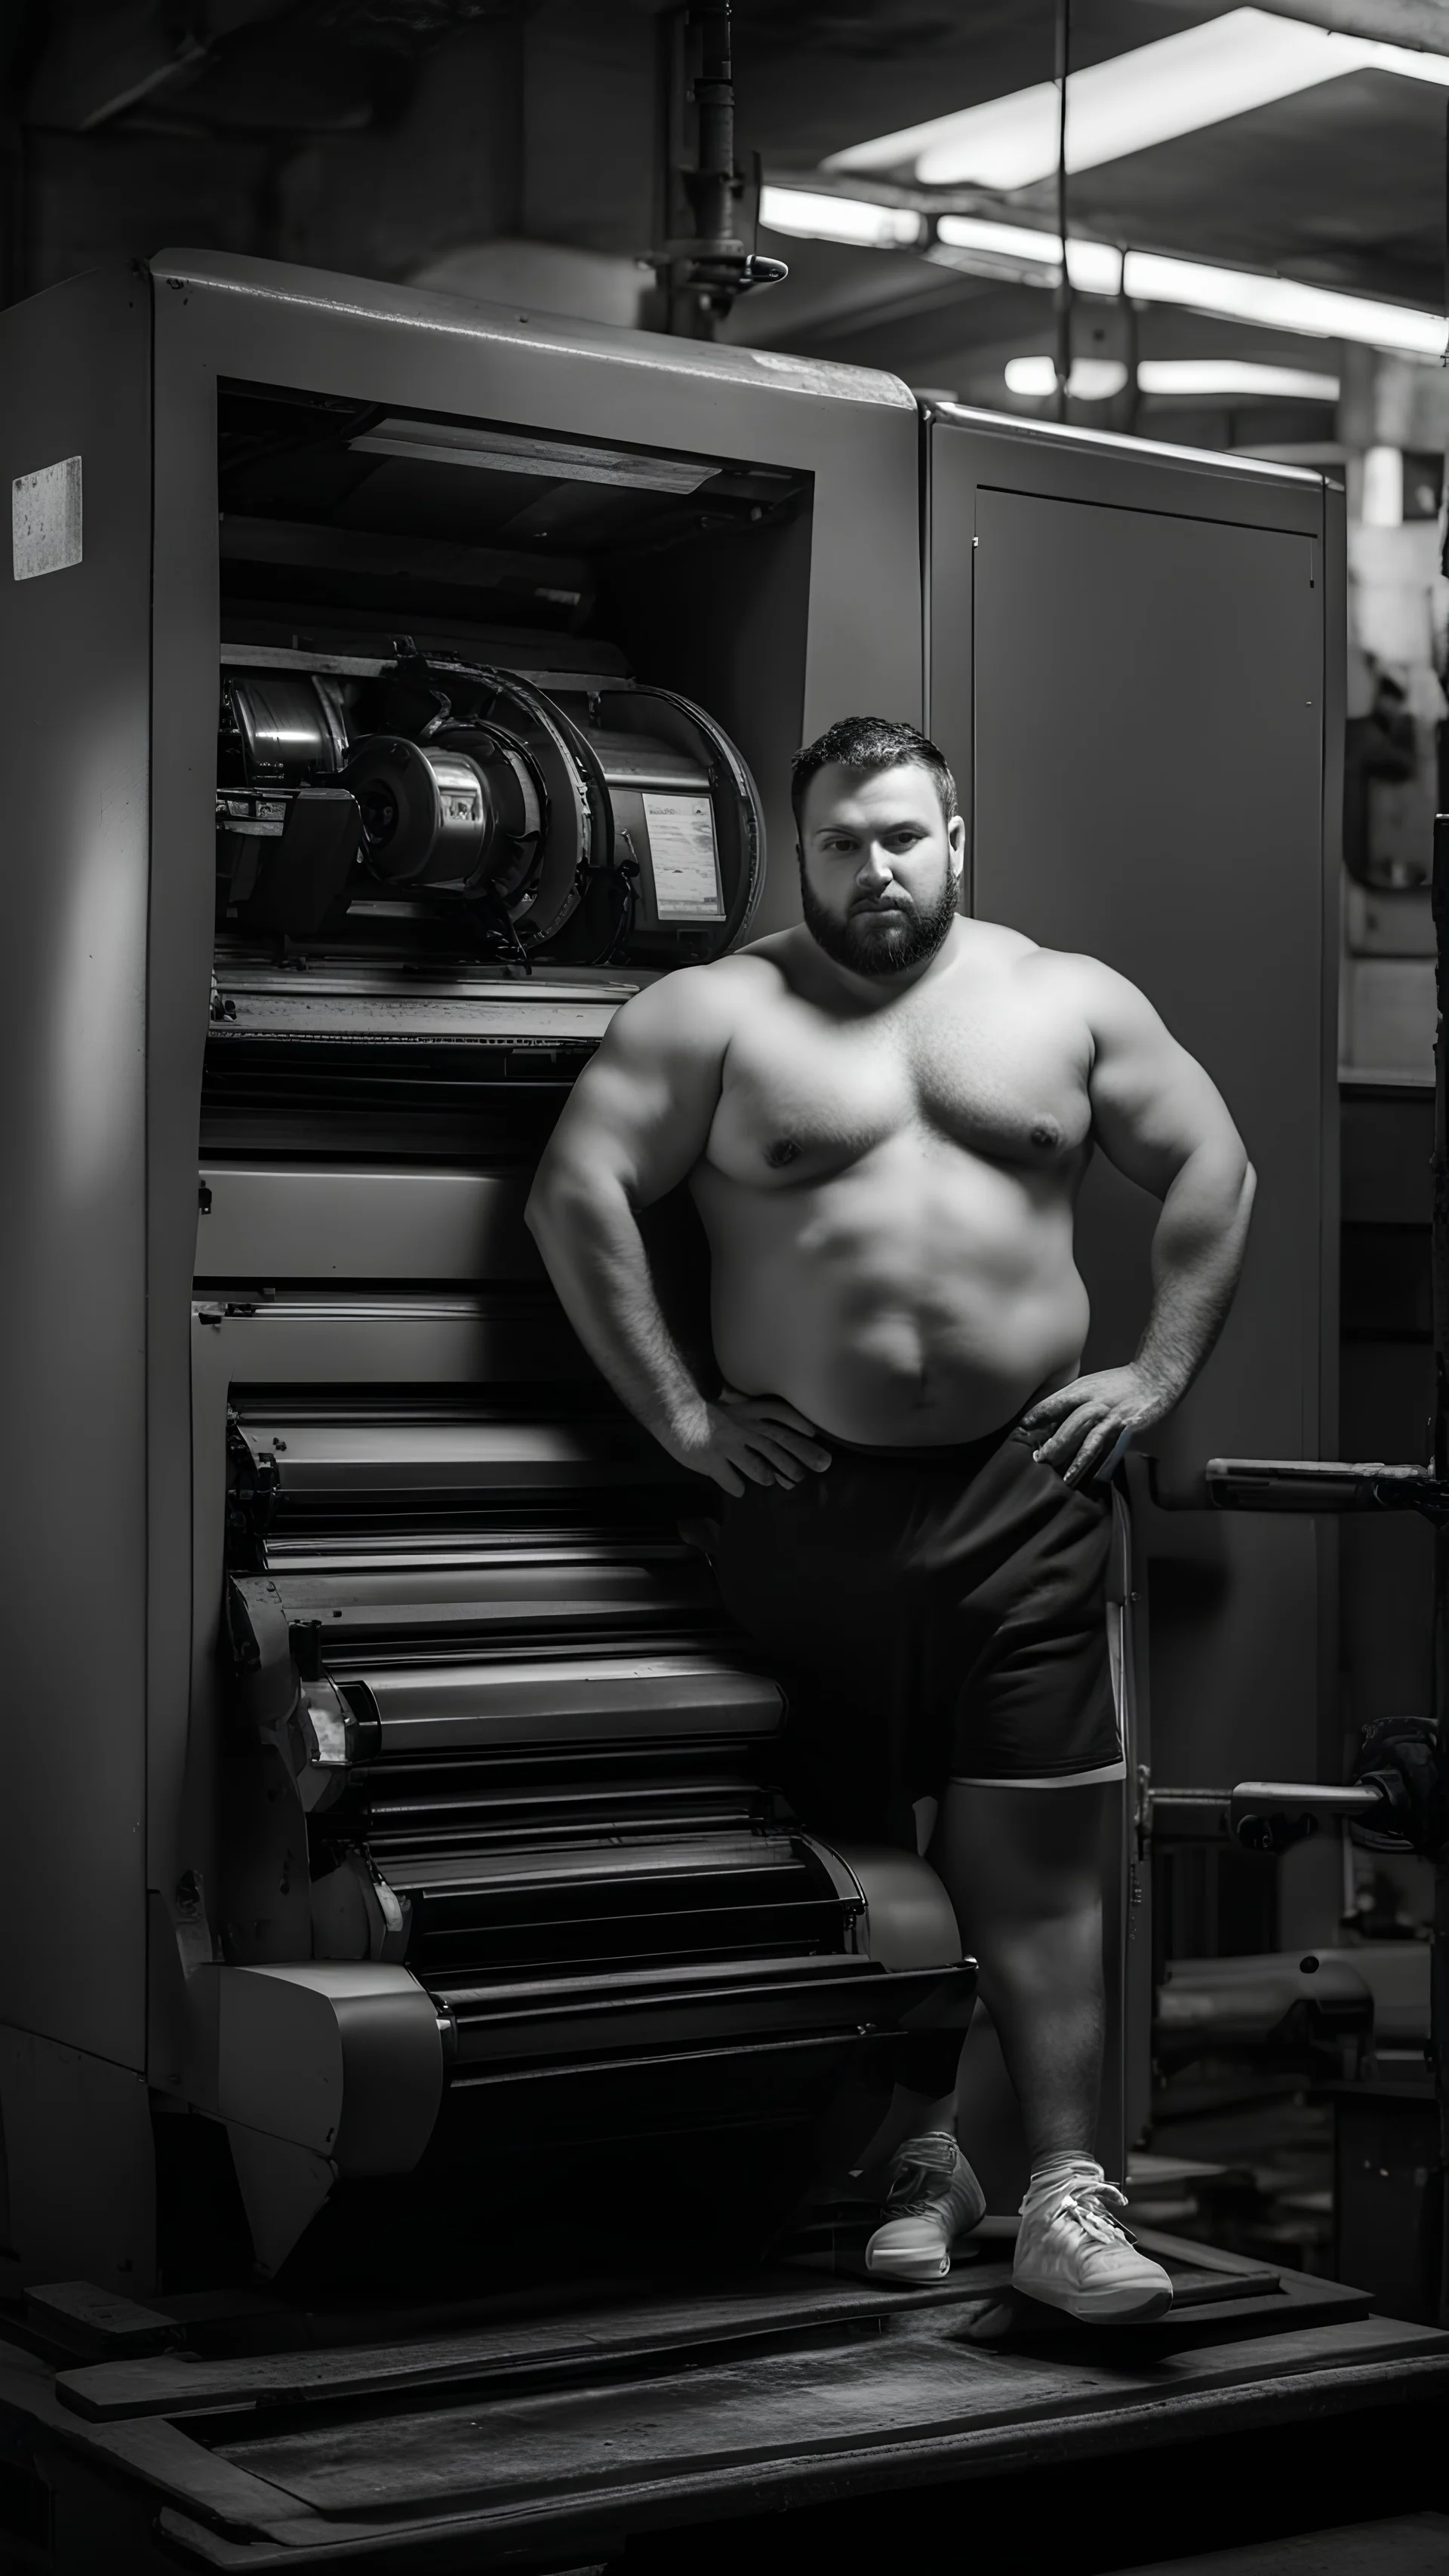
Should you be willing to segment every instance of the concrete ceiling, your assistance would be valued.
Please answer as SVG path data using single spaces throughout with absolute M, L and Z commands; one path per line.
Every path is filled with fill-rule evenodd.
M 105 258 L 186 241 L 400 278 L 467 268 L 491 243 L 550 242 L 623 263 L 653 244 L 660 172 L 657 49 L 664 0 L 39 0 L 11 0 L 0 16 L 0 242 L 11 296 Z M 1073 179 L 1072 225 L 1132 245 L 1191 254 L 1443 309 L 1446 94 L 1381 72 L 1364 72 Z M 1056 37 L 1054 0 L 735 0 L 739 141 L 777 180 L 804 179 L 841 147 L 1050 78 Z M 1050 345 L 1049 299 L 1038 291 L 952 274 L 920 258 L 791 241 L 791 282 L 740 305 L 732 336 L 891 365 L 909 378 L 978 393 L 999 382 L 1004 353 Z M 1177 0 L 1073 0 L 1072 59 L 1081 68 L 1221 12 Z M 1288 12 L 1403 39 L 1449 27 L 1445 0 L 1282 0 Z M 1159 312 L 1142 323 L 1157 348 L 1304 356 L 1305 345 Z M 1021 222 L 1053 222 L 1049 189 L 989 202 Z M 1084 307 L 1081 346 L 1114 347 L 1122 316 Z
M 1071 228 L 1108 241 L 1269 271 L 1362 295 L 1445 309 L 1446 93 L 1383 71 L 1365 71 L 1072 178 L 1068 195 Z M 741 83 L 746 122 L 774 177 L 801 182 L 831 151 L 1052 77 L 1056 13 L 1051 0 L 930 7 L 916 0 L 845 10 L 804 0 L 742 0 Z M 822 242 L 770 239 L 792 264 L 789 284 L 739 307 L 730 336 L 886 366 L 915 382 L 1002 405 L 1004 361 L 1053 346 L 1051 299 L 1039 289 L 944 274 L 920 255 L 845 250 Z M 1082 299 L 1073 332 L 1079 354 L 1164 356 L 1243 356 L 1334 371 L 1340 353 L 1324 344 L 1158 308 L 1130 318 L 1113 306 Z M 1080 68 L 1218 15 L 1231 4 L 1180 6 L 1173 0 L 1074 0 L 1071 60 Z M 1332 436 L 1333 422 L 1297 406 L 1247 407 L 1241 420 L 1156 402 L 1131 418 L 1168 435 L 1283 442 Z M 1287 13 L 1394 41 L 1449 43 L 1449 11 L 1440 0 L 1291 0 Z M 1014 222 L 1055 229 L 1054 188 L 1046 185 L 999 198 L 963 191 L 951 202 Z M 1120 408 L 1083 407 L 1082 419 L 1127 423 Z

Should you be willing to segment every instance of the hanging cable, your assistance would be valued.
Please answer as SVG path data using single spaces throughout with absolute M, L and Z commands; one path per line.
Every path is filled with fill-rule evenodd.
M 1056 205 L 1060 255 L 1060 268 L 1056 304 L 1056 408 L 1058 420 L 1065 423 L 1072 361 L 1072 287 L 1069 273 L 1067 221 L 1067 115 L 1070 56 L 1070 0 L 1056 0 L 1056 81 L 1058 89 L 1058 146 L 1056 184 Z

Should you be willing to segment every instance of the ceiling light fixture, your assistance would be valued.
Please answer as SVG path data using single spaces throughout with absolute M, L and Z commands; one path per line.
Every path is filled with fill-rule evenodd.
M 1335 404 L 1340 390 L 1338 377 L 1282 366 L 1225 358 L 1140 360 L 1137 371 L 1139 391 L 1157 397 L 1214 397 L 1307 400 Z
M 969 216 L 941 215 L 936 224 L 937 243 L 947 250 L 981 254 L 1009 265 L 1024 264 L 1027 274 L 1044 262 L 1049 264 L 1052 284 L 1059 265 L 1058 235 Z M 1123 253 L 1113 245 L 1074 237 L 1068 239 L 1068 264 L 1072 286 L 1081 292 L 1116 296 L 1122 287 Z
M 1072 400 L 1103 401 L 1120 392 L 1127 382 L 1127 368 L 1121 361 L 1079 358 L 1072 362 L 1067 391 Z M 1056 362 L 1051 355 L 1030 355 L 1008 360 L 1004 372 L 1008 390 L 1022 397 L 1040 398 L 1054 395 L 1057 389 Z
M 1387 304 L 1285 278 L 1186 261 L 1152 253 L 1129 251 L 1125 257 L 1123 291 L 1133 301 L 1171 304 L 1218 317 L 1241 320 L 1299 335 L 1355 341 L 1385 350 L 1424 357 L 1440 357 L 1445 345 L 1445 318 L 1418 308 Z
M 1344 34 L 1247 6 L 1072 73 L 1068 86 L 1067 171 L 1081 172 L 1233 118 L 1359 70 L 1378 70 L 1449 88 L 1449 57 Z M 1057 168 L 1059 102 L 1055 83 L 1043 83 L 832 154 L 822 167 L 844 173 L 910 171 L 923 186 L 975 185 L 1008 192 L 1041 183 Z
M 1386 304 L 1289 279 L 1135 251 L 1121 255 L 1109 245 L 1069 238 L 1068 261 L 1073 286 L 1086 293 L 1125 293 L 1132 301 L 1170 305 L 1311 337 L 1344 339 L 1410 355 L 1438 358 L 1445 346 L 1445 319 L 1417 308 Z M 1058 236 L 956 216 L 941 216 L 936 227 L 941 245 L 963 266 L 979 254 L 986 268 L 1007 256 L 1044 285 L 1055 285 L 1059 267 Z
M 1302 336 L 1347 340 L 1406 355 L 1437 359 L 1445 352 L 1445 318 L 1422 309 L 1385 303 L 1273 275 L 1131 250 L 1124 254 L 1111 244 L 1071 236 L 1067 248 L 1071 283 L 1080 292 L 1174 306 Z M 1056 234 L 953 213 L 937 218 L 934 243 L 923 245 L 924 221 L 915 212 L 772 185 L 762 190 L 762 222 L 773 229 L 872 247 L 923 246 L 925 258 L 975 274 L 998 276 L 1005 271 L 1046 287 L 1055 285 L 1061 260 Z M 843 224 L 864 216 L 899 218 L 911 234 L 845 229 Z
M 1231 359 L 1207 358 L 1178 360 L 1143 360 L 1137 367 L 1138 388 L 1143 394 L 1164 397 L 1337 401 L 1339 379 L 1291 368 Z M 1128 368 L 1119 360 L 1082 358 L 1073 362 L 1068 390 L 1072 399 L 1106 400 L 1124 388 Z M 1056 391 L 1056 368 L 1053 356 L 1032 354 L 1007 361 L 1004 378 L 1011 392 L 1036 399 Z
M 920 244 L 925 230 L 923 218 L 913 210 L 830 194 L 766 185 L 760 193 L 760 221 L 763 228 L 777 232 L 871 248 L 910 248 Z

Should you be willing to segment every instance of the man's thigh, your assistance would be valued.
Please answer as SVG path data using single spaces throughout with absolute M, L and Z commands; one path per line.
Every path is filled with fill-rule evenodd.
M 1014 1787 L 952 1781 L 944 1789 L 928 1856 L 950 1893 L 966 1947 L 983 1931 L 1022 1928 L 1090 1910 L 1100 1902 L 1104 1834 L 1111 1797 L 1120 1794 L 1120 1782 L 1109 1780 L 1066 1786 Z

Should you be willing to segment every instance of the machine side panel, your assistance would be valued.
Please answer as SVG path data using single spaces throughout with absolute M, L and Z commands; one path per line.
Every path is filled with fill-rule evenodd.
M 142 2065 L 145 1998 L 145 1101 L 150 537 L 149 278 L 120 268 L 75 281 L 0 316 L 0 472 L 4 483 L 80 459 L 79 559 L 22 580 L 0 566 L 0 731 L 7 784 L 4 945 L 0 952 L 0 1079 L 6 1104 L 6 1256 L 0 1275 L 7 1459 L 5 1679 L 7 1722 L 0 1860 L 15 1937 L 0 1950 L 0 2022 L 129 2068 Z
M 152 1933 L 160 1942 L 172 1895 L 184 1871 L 206 1875 L 214 1729 L 197 1707 L 190 1769 L 186 1762 L 192 1639 L 191 1561 L 190 1293 L 197 1241 L 200 1099 L 208 1018 L 214 906 L 214 807 L 219 635 L 215 384 L 205 368 L 188 365 L 172 328 L 181 290 L 157 287 L 154 412 L 153 774 L 148 1037 L 148 1310 L 149 1544 L 148 1878 L 162 1900 Z M 214 1577 L 208 1631 L 212 1635 L 220 1580 Z
M 1223 1090 L 1260 1175 L 1252 1237 L 1238 1301 L 1204 1375 L 1152 1441 L 1167 1488 L 1185 1496 L 1209 1454 L 1318 1455 L 1322 1335 L 1322 844 L 1323 596 L 1318 547 L 1310 533 L 1160 512 L 1148 477 L 1138 509 L 985 487 L 976 492 L 975 907 L 1053 947 L 1101 955 L 1141 987 Z M 1196 1512 L 1153 1517 L 1138 1539 L 1151 1561 L 1154 1746 L 1160 1776 L 1192 1783 L 1316 1763 L 1320 1630 L 1315 1537 L 1307 1524 L 1233 1525 Z M 1094 1303 L 1087 1369 L 1130 1357 L 1147 1311 L 1156 1203 L 1098 1160 L 1082 1193 L 1078 1257 Z
M 1323 624 L 1323 877 L 1321 1078 L 1323 1110 L 1320 1161 L 1319 1275 L 1322 1300 L 1320 1345 L 1319 1454 L 1328 1460 L 1340 1456 L 1340 1240 L 1342 1185 L 1341 1105 L 1337 1066 L 1342 884 L 1343 770 L 1347 630 L 1346 504 L 1342 488 L 1325 485 L 1322 556 Z M 1341 1524 L 1330 1516 L 1314 1523 L 1320 1567 L 1320 1730 L 1315 1777 L 1338 1778 L 1343 1760 L 1342 1658 L 1338 1630 Z

